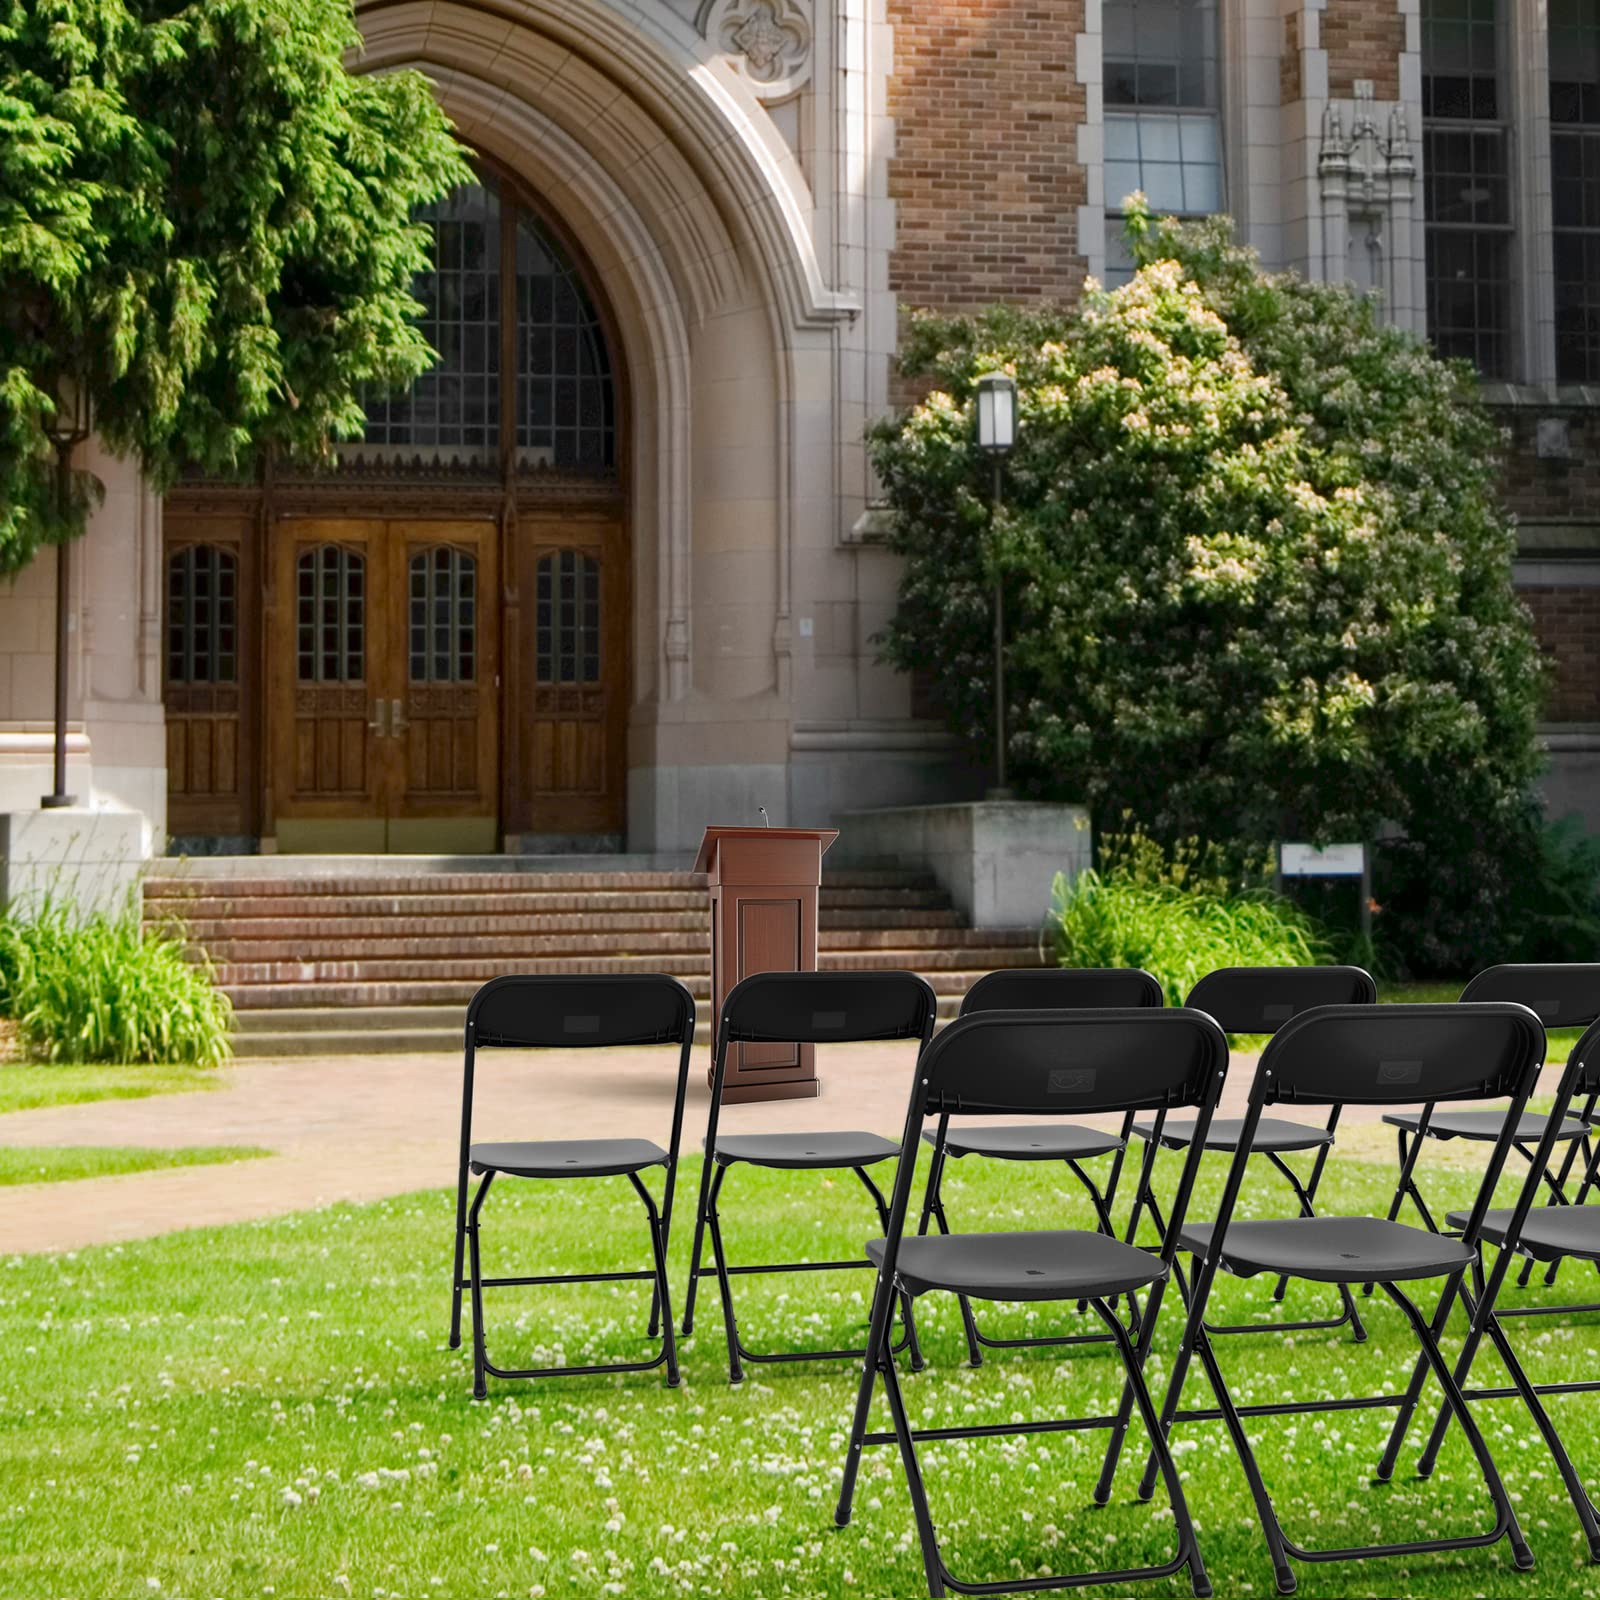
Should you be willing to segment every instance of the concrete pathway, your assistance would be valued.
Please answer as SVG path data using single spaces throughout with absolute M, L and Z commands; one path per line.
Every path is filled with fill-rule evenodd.
M 271 1216 L 341 1201 L 364 1201 L 454 1182 L 460 1108 L 461 1058 L 455 1054 L 284 1060 L 230 1066 L 217 1090 L 21 1111 L 0 1116 L 0 1145 L 107 1145 L 170 1147 L 236 1144 L 269 1148 L 276 1154 L 244 1164 L 184 1168 L 61 1183 L 0 1188 L 0 1255 L 77 1248 L 196 1227 Z M 643 1135 L 665 1144 L 670 1127 L 676 1058 L 657 1050 L 621 1049 L 526 1056 L 480 1055 L 476 1139 Z M 903 1122 L 913 1056 L 905 1044 L 836 1046 L 819 1052 L 820 1098 L 726 1107 L 723 1125 L 728 1132 L 864 1127 L 897 1138 Z M 1392 1158 L 1393 1144 L 1374 1111 L 1350 1111 L 1340 1129 L 1341 1154 Z M 707 1113 L 706 1050 L 696 1050 L 682 1145 L 686 1154 L 699 1149 Z M 1254 1056 L 1236 1056 L 1222 1113 L 1239 1115 L 1253 1074 Z

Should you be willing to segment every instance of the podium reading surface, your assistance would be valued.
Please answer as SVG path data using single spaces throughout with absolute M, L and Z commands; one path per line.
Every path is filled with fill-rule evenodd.
M 693 870 L 707 873 L 711 915 L 713 1016 L 718 1019 L 727 993 L 744 978 L 763 971 L 817 971 L 818 909 L 822 855 L 838 836 L 836 830 L 708 826 Z M 734 1044 L 730 1049 L 724 1088 L 724 1102 L 815 1097 L 819 1092 L 812 1044 L 764 1043 Z

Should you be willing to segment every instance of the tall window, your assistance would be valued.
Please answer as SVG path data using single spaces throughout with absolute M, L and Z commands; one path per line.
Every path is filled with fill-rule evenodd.
M 1600 0 L 1551 0 L 1549 14 L 1549 59 L 1557 375 L 1562 383 L 1600 382 Z
M 169 684 L 201 684 L 234 683 L 237 673 L 237 557 L 231 552 L 205 543 L 182 548 L 168 557 L 167 674 Z
M 1103 26 L 1108 282 L 1125 282 L 1133 267 L 1121 232 L 1121 202 L 1133 190 L 1142 190 L 1157 213 L 1196 216 L 1216 212 L 1224 207 L 1219 105 L 1219 34 L 1217 0 L 1104 0 Z
M 439 358 L 404 394 L 367 396 L 365 444 L 395 450 L 435 452 L 484 466 L 497 462 L 505 416 L 509 416 L 519 463 L 589 471 L 606 469 L 615 461 L 616 425 L 611 362 L 597 313 L 578 271 L 539 217 L 519 204 L 513 192 L 488 175 L 456 191 L 421 214 L 433 233 L 432 266 L 416 280 L 413 293 L 424 309 L 418 325 Z M 502 328 L 513 324 L 514 369 L 502 371 Z M 503 271 L 503 232 L 514 230 L 514 270 Z
M 1509 174 L 1509 109 L 1505 87 L 1505 42 L 1500 0 L 1423 0 L 1423 85 L 1427 314 L 1430 335 L 1439 354 L 1470 359 L 1486 377 L 1511 377 L 1513 333 L 1512 270 L 1513 218 Z

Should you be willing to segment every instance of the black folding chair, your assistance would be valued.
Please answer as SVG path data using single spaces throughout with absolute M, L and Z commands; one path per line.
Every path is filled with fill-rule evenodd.
M 1496 1302 L 1514 1255 L 1553 1265 L 1566 1255 L 1600 1265 L 1600 1205 L 1550 1203 L 1538 1209 L 1534 1205 L 1543 1175 L 1547 1173 L 1573 1099 L 1585 1096 L 1591 1104 L 1600 1084 L 1600 1022 L 1590 1026 L 1571 1053 L 1524 1186 L 1514 1207 L 1490 1209 L 1483 1217 L 1479 1244 L 1495 1244 L 1499 1253 L 1485 1287 L 1480 1260 L 1474 1271 L 1474 1291 L 1461 1290 L 1471 1313 L 1469 1331 L 1455 1369 L 1456 1382 L 1464 1385 L 1483 1337 L 1487 1334 L 1513 1381 L 1510 1387 L 1462 1388 L 1468 1401 L 1519 1397 L 1525 1402 L 1565 1484 L 1589 1547 L 1591 1560 L 1600 1563 L 1600 1517 L 1540 1396 L 1600 1391 L 1600 1378 L 1532 1383 L 1511 1345 L 1500 1318 L 1528 1314 L 1527 1307 L 1500 1312 Z M 1386 1480 L 1391 1475 L 1420 1393 L 1422 1375 L 1419 1369 L 1408 1392 L 1411 1402 L 1397 1419 L 1377 1475 Z M 1418 1464 L 1418 1475 L 1427 1478 L 1432 1471 L 1449 1424 L 1449 1410 L 1441 1409 Z M 1593 1188 L 1600 1157 L 1591 1155 L 1583 1189 Z M 1465 1227 L 1472 1214 L 1453 1212 L 1446 1218 L 1451 1227 Z
M 473 1320 L 474 1397 L 487 1397 L 486 1375 L 512 1379 L 650 1370 L 665 1363 L 668 1386 L 679 1384 L 667 1272 L 667 1257 L 674 1188 L 695 1020 L 694 998 L 677 979 L 664 975 L 550 976 L 512 975 L 493 979 L 478 991 L 469 1005 L 466 1024 L 450 1348 L 460 1348 L 462 1290 L 470 1289 Z M 488 1048 L 565 1049 L 652 1044 L 677 1045 L 679 1060 L 670 1139 L 666 1150 L 648 1139 L 628 1138 L 472 1143 L 475 1053 Z M 500 1174 L 535 1180 L 626 1176 L 642 1200 L 648 1217 L 653 1264 L 649 1270 L 484 1278 L 481 1271 L 480 1216 L 491 1187 Z M 651 1360 L 590 1365 L 508 1369 L 494 1366 L 486 1352 L 482 1292 L 485 1288 L 646 1280 L 654 1284 L 647 1337 L 661 1339 L 661 1349 Z M 660 1209 L 639 1174 L 657 1165 L 666 1169 Z M 483 1179 L 468 1207 L 468 1170 Z M 463 1249 L 470 1254 L 470 1277 L 463 1282 Z
M 1460 995 L 1461 1002 L 1515 1001 L 1534 1011 L 1545 1027 L 1586 1027 L 1600 1017 L 1600 964 L 1507 964 L 1491 967 L 1475 976 Z M 1383 1120 L 1396 1128 L 1401 1171 L 1409 1175 L 1394 1191 L 1387 1216 L 1397 1220 L 1403 1201 L 1409 1199 L 1426 1227 L 1438 1232 L 1437 1224 L 1406 1159 L 1408 1142 L 1429 1139 L 1492 1143 L 1499 1135 L 1507 1113 L 1501 1109 L 1463 1112 L 1441 1111 L 1426 1104 L 1421 1109 L 1388 1114 Z M 1598 1097 L 1591 1092 L 1577 1116 L 1563 1114 L 1554 1141 L 1567 1147 L 1558 1172 L 1550 1162 L 1534 1168 L 1549 1191 L 1549 1205 L 1568 1205 L 1566 1187 L 1581 1149 L 1587 1171 L 1594 1169 L 1593 1121 Z M 1542 1139 L 1548 1119 L 1544 1113 L 1527 1113 L 1512 1146 L 1532 1164 L 1535 1144 Z M 1503 1309 L 1500 1316 L 1541 1315 L 1600 1310 L 1600 1303 Z M 1535 1261 L 1528 1255 L 1519 1276 L 1519 1287 L 1528 1283 Z M 1545 1284 L 1553 1284 L 1560 1264 L 1556 1257 L 1546 1267 Z M 1586 1176 L 1575 1203 L 1582 1204 L 1594 1180 Z
M 1085 1011 L 986 1012 L 957 1020 L 928 1048 L 913 1081 L 887 1235 L 865 1247 L 879 1269 L 868 1342 L 835 1521 L 847 1526 L 863 1447 L 898 1443 L 919 1533 L 929 1594 L 1008 1592 L 1167 1577 L 1187 1568 L 1195 1596 L 1212 1594 L 1179 1478 L 1142 1375 L 1177 1245 L 1176 1227 L 1157 1256 L 1094 1229 L 904 1236 L 919 1139 L 927 1118 L 958 1114 L 1053 1117 L 1185 1106 L 1198 1110 L 1199 1140 L 1187 1161 L 1174 1204 L 1174 1220 L 1181 1225 L 1199 1165 L 1201 1145 L 1224 1080 L 1227 1042 L 1212 1018 L 1191 1010 L 1120 1009 Z M 1175 1558 L 1159 1566 L 976 1583 L 955 1578 L 943 1562 L 916 1451 L 918 1442 L 1108 1428 L 1124 1433 L 1136 1404 L 1168 1487 L 1178 1538 Z M 906 1413 L 889 1335 L 895 1297 L 937 1290 L 982 1300 L 1037 1303 L 1088 1300 L 1100 1318 L 1126 1369 L 1122 1397 L 1115 1415 L 914 1430 Z M 877 1378 L 882 1378 L 893 1424 L 891 1433 L 866 1431 Z M 1150 1295 L 1131 1332 L 1124 1327 L 1110 1302 L 1145 1288 Z
M 1437 1344 L 1465 1275 L 1475 1262 L 1479 1232 L 1543 1058 L 1544 1034 L 1536 1016 L 1524 1006 L 1505 1004 L 1326 1007 L 1298 1016 L 1280 1030 L 1261 1056 L 1216 1221 L 1184 1225 L 1180 1240 L 1199 1263 L 1188 1315 L 1162 1411 L 1161 1428 L 1198 1421 L 1223 1420 L 1248 1480 L 1282 1595 L 1297 1587 L 1288 1558 L 1316 1563 L 1488 1547 L 1507 1537 L 1518 1569 L 1529 1570 L 1534 1562 L 1485 1441 Z M 1424 1366 L 1433 1371 L 1474 1452 L 1497 1517 L 1488 1533 L 1314 1550 L 1295 1544 L 1284 1535 L 1245 1431 L 1244 1418 L 1413 1406 Z M 1486 1177 L 1460 1239 L 1372 1217 L 1320 1216 L 1273 1220 L 1233 1220 L 1255 1134 L 1267 1108 L 1278 1104 L 1381 1105 L 1417 1101 L 1480 1101 L 1509 1096 L 1514 1116 L 1492 1148 Z M 1374 1279 L 1403 1312 L 1422 1348 L 1419 1374 L 1406 1394 L 1237 1405 L 1230 1394 L 1205 1327 L 1205 1311 L 1218 1270 L 1246 1278 L 1264 1272 L 1343 1285 Z M 1217 1400 L 1215 1409 L 1180 1409 L 1184 1385 L 1193 1355 L 1199 1355 Z M 1403 1282 L 1434 1282 L 1444 1285 L 1431 1320 L 1398 1286 Z M 1157 1462 L 1152 1456 L 1139 1489 L 1142 1498 L 1152 1493 Z M 1113 1436 L 1106 1469 L 1113 1472 L 1120 1438 Z
M 1128 1111 L 1118 1134 L 1080 1124 L 1008 1125 L 964 1124 L 951 1129 L 948 1113 L 941 1115 L 937 1128 L 921 1135 L 934 1149 L 917 1232 L 926 1235 L 931 1217 L 943 1234 L 951 1233 L 940 1191 L 947 1158 L 961 1159 L 970 1154 L 1005 1161 L 1062 1160 L 1087 1192 L 1103 1234 L 1116 1236 L 1111 1216 L 1133 1117 Z M 1159 980 L 1141 969 L 1053 969 L 1007 969 L 984 975 L 965 993 L 959 1015 L 964 1017 L 986 1011 L 1161 1007 L 1165 1000 Z M 1108 1341 L 1112 1336 L 1100 1333 L 1041 1338 L 991 1339 L 979 1331 L 967 1297 L 959 1297 L 970 1365 L 981 1366 L 983 1347 L 999 1349 Z M 1114 1156 L 1103 1194 L 1080 1163 L 1107 1153 Z
M 722 1136 L 718 1130 L 728 1052 L 733 1043 L 833 1043 L 916 1039 L 920 1052 L 933 1033 L 937 1001 L 930 984 L 911 972 L 762 973 L 744 979 L 731 990 L 723 1005 L 717 1039 L 703 1169 L 682 1334 L 691 1334 L 697 1286 L 701 1276 L 717 1275 L 727 1338 L 730 1382 L 742 1382 L 744 1362 L 767 1363 L 860 1358 L 863 1349 L 792 1352 L 756 1352 L 741 1341 L 731 1289 L 733 1276 L 857 1269 L 871 1265 L 864 1260 L 730 1266 L 722 1237 L 718 1204 L 729 1169 L 737 1163 L 785 1171 L 852 1170 L 872 1198 L 882 1227 L 889 1225 L 887 1203 L 866 1168 L 899 1155 L 899 1146 L 880 1135 L 859 1130 Z M 909 1299 L 905 1300 L 906 1341 L 916 1365 L 921 1365 Z M 714 1267 L 701 1267 L 703 1240 L 709 1230 Z
M 1235 967 L 1219 969 L 1198 981 L 1185 1004 L 1211 1014 L 1228 1034 L 1274 1034 L 1295 1015 L 1321 1005 L 1376 1003 L 1376 983 L 1365 970 L 1351 966 L 1310 966 L 1306 967 Z M 1288 1182 L 1304 1217 L 1315 1216 L 1314 1201 L 1335 1137 L 1340 1108 L 1334 1105 L 1322 1127 L 1281 1118 L 1262 1118 L 1253 1135 L 1250 1153 L 1264 1156 Z M 1133 1124 L 1144 1143 L 1144 1155 L 1126 1240 L 1136 1242 L 1142 1212 L 1147 1209 L 1162 1239 L 1169 1230 L 1155 1197 L 1152 1181 L 1157 1149 L 1184 1150 L 1194 1139 L 1194 1124 L 1158 1116 Z M 1363 1342 L 1367 1335 L 1347 1285 L 1338 1285 L 1342 1309 L 1337 1317 L 1282 1322 L 1208 1326 L 1209 1334 L 1232 1334 L 1313 1330 L 1350 1325 L 1355 1342 Z M 1207 1137 L 1207 1151 L 1235 1152 L 1244 1122 L 1239 1118 L 1216 1118 Z M 1286 1159 L 1287 1155 L 1316 1151 L 1310 1175 L 1303 1181 Z M 1279 1276 L 1271 1299 L 1283 1302 L 1288 1276 Z M 1181 1265 L 1176 1269 L 1180 1292 L 1187 1291 Z

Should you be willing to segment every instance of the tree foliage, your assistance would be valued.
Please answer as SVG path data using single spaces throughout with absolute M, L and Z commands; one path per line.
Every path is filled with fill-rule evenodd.
M 0 571 L 23 566 L 40 543 L 79 533 L 92 484 L 80 474 L 66 521 L 56 515 L 53 453 L 46 437 L 60 373 L 76 374 L 92 395 L 96 433 L 164 485 L 186 464 L 229 471 L 262 447 L 288 458 L 316 458 L 361 428 L 360 385 L 401 386 L 426 368 L 433 356 L 413 324 L 412 278 L 427 262 L 427 230 L 411 223 L 412 209 L 471 176 L 461 150 L 420 74 L 353 75 L 344 60 L 360 43 L 349 0 L 0 0 Z
M 1101 819 L 1128 812 L 1158 834 L 1264 843 L 1282 837 L 1371 839 L 1398 830 L 1432 867 L 1448 861 L 1464 869 L 1460 923 L 1504 907 L 1505 875 L 1479 871 L 1528 833 L 1545 667 L 1510 577 L 1515 535 L 1496 498 L 1497 437 L 1466 369 L 1437 361 L 1418 338 L 1384 325 L 1375 302 L 1346 289 L 1263 272 L 1253 253 L 1234 244 L 1226 220 L 1155 224 L 1135 205 L 1131 231 L 1139 272 L 1113 293 L 1091 286 L 1078 304 L 915 319 L 902 362 L 932 387 L 920 405 L 877 428 L 870 444 L 905 563 L 898 610 L 882 642 L 896 665 L 928 671 L 953 726 L 983 750 L 992 742 L 992 588 L 1006 590 L 1009 763 L 1031 793 L 1088 800 Z M 974 444 L 974 380 L 997 367 L 1018 381 L 1019 441 L 1005 469 L 1002 507 L 990 509 L 990 467 Z

